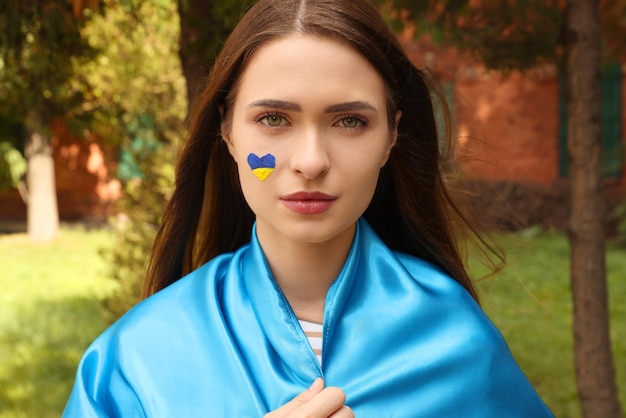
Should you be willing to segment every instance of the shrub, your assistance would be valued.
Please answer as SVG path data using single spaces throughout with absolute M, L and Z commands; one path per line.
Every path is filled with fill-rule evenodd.
M 103 253 L 110 266 L 110 274 L 119 284 L 119 288 L 103 302 L 110 320 L 114 320 L 137 302 L 146 264 L 163 209 L 168 199 L 173 179 L 177 144 L 184 133 L 183 123 L 187 109 L 185 83 L 178 53 L 179 22 L 175 0 L 156 0 L 136 3 L 104 0 L 105 14 L 94 15 L 82 33 L 100 53 L 97 60 L 82 65 L 80 71 L 89 83 L 76 84 L 76 88 L 86 85 L 95 87 L 85 92 L 95 120 L 91 127 L 97 135 L 113 143 L 120 156 L 117 176 L 122 184 L 122 196 L 118 202 L 117 215 L 111 222 L 116 233 L 116 243 Z

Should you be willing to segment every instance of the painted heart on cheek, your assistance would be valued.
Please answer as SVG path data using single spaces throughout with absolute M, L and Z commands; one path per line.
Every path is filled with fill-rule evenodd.
M 249 153 L 247 160 L 249 165 L 253 173 L 261 182 L 265 181 L 274 170 L 275 166 L 275 157 L 271 154 L 267 154 L 261 157 L 260 157 L 253 153 Z

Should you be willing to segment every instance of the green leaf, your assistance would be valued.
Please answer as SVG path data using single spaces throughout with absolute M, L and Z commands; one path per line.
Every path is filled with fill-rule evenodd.
M 0 142 L 0 189 L 4 189 L 4 190 L 17 187 L 23 174 L 26 172 L 27 164 L 25 159 L 19 151 L 9 142 Z

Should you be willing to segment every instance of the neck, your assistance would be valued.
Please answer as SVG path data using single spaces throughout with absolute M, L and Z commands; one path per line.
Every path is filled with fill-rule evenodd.
M 291 306 L 298 319 L 314 322 L 323 323 L 324 307 L 327 291 L 339 274 L 348 256 L 354 235 L 355 227 L 354 225 L 329 241 L 321 243 L 297 243 L 285 238 L 281 239 L 261 232 L 257 229 L 258 237 L 274 277 Z

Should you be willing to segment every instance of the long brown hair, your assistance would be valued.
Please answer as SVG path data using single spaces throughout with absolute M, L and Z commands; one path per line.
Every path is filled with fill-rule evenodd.
M 437 265 L 454 277 L 476 299 L 476 294 L 454 238 L 459 226 L 470 226 L 448 193 L 442 172 L 442 160 L 428 77 L 410 62 L 398 41 L 378 12 L 365 0 L 260 0 L 246 14 L 226 42 L 217 58 L 204 89 L 191 115 L 190 133 L 178 163 L 175 190 L 166 210 L 152 252 L 144 288 L 144 297 L 155 293 L 219 254 L 233 251 L 249 241 L 254 217 L 242 195 L 235 164 L 220 136 L 221 110 L 225 109 L 226 117 L 234 99 L 238 81 L 248 62 L 256 50 L 270 40 L 296 32 L 343 39 L 359 51 L 380 72 L 388 91 L 388 112 L 391 126 L 397 109 L 402 111 L 397 142 L 386 165 L 382 170 L 374 197 L 364 215 L 375 231 L 391 249 L 414 255 Z

